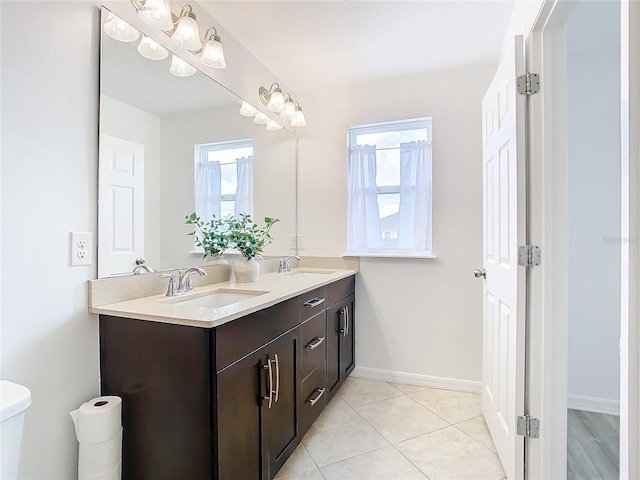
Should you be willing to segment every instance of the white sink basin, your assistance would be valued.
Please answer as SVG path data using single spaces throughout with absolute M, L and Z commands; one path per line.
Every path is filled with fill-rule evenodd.
M 286 277 L 306 276 L 315 275 L 326 275 L 335 273 L 335 270 L 322 270 L 318 269 L 314 270 L 298 269 L 285 274 L 283 275 Z
M 192 307 L 218 308 L 247 300 L 268 293 L 267 291 L 242 290 L 234 289 L 225 289 L 221 288 L 214 290 L 191 294 L 181 297 L 177 297 L 162 301 L 164 303 L 177 304 Z

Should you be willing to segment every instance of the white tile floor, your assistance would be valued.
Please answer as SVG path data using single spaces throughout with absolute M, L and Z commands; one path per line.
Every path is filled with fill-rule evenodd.
M 480 395 L 354 378 L 349 378 L 304 437 L 302 442 L 278 474 L 276 480 L 311 479 L 375 480 L 445 479 L 498 480 L 505 478 L 504 473 L 485 423 L 481 415 L 481 400 Z

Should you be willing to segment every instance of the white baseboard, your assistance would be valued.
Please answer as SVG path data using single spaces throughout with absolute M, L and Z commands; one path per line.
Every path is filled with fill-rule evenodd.
M 591 397 L 569 394 L 567 400 L 567 404 L 569 409 L 585 411 L 589 412 L 606 414 L 620 416 L 620 406 L 619 401 L 595 397 Z
M 384 381 L 402 384 L 416 385 L 426 387 L 457 391 L 475 393 L 481 393 L 482 389 L 482 382 L 463 380 L 400 372 L 362 367 L 356 367 L 352 373 L 353 377 L 373 380 Z

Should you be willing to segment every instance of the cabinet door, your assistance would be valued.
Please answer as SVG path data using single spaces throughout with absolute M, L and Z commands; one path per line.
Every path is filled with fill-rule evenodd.
M 343 330 L 341 340 L 341 348 L 342 352 L 341 359 L 341 379 L 344 380 L 351 372 L 355 366 L 355 295 L 351 295 L 343 300 Z
M 219 480 L 259 480 L 262 476 L 261 457 L 261 425 L 260 406 L 268 384 L 268 372 L 264 367 L 267 356 L 267 347 L 265 347 L 234 363 L 217 374 L 218 464 Z
M 341 341 L 343 326 L 343 302 L 338 302 L 327 309 L 327 330 L 326 334 L 327 352 L 327 387 L 328 391 L 327 400 L 330 400 L 338 389 L 341 375 Z
M 268 457 L 268 478 L 272 479 L 298 444 L 298 388 L 300 381 L 298 377 L 300 350 L 300 329 L 296 328 L 283 335 L 268 345 L 268 358 L 271 362 L 274 392 L 270 408 L 268 400 L 264 401 L 262 405 L 265 427 L 262 440 L 267 444 L 265 450 Z M 245 478 L 240 475 L 235 478 Z

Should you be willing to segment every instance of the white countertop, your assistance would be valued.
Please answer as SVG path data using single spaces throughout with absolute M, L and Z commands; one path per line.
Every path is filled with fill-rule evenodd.
M 162 294 L 89 308 L 92 313 L 181 325 L 212 328 L 294 297 L 306 292 L 356 274 L 358 270 L 342 269 L 301 268 L 292 270 L 289 274 L 272 273 L 260 275 L 258 281 L 249 283 L 225 282 L 196 287 L 193 294 L 170 297 Z M 215 308 L 184 305 L 181 301 L 199 297 L 217 289 L 268 292 L 228 305 Z

